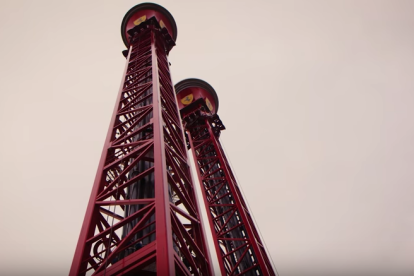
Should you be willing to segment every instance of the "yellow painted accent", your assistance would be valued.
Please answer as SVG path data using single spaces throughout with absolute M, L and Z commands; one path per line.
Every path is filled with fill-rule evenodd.
M 161 28 L 165 28 L 166 27 L 163 21 L 161 19 L 159 22 Z
M 207 97 L 206 99 L 206 104 L 210 111 L 214 110 L 213 109 L 213 107 L 211 103 Z
M 185 105 L 186 105 L 190 104 L 193 100 L 193 94 L 190 94 L 185 97 L 181 99 L 181 103 Z
M 145 21 L 146 21 L 146 15 L 144 15 L 142 16 L 133 22 L 135 26 L 136 24 L 136 26 L 138 25 Z

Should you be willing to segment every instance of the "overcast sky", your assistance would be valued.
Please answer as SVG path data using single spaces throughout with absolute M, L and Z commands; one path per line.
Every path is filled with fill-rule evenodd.
M 170 11 L 178 26 L 177 46 L 170 53 L 172 77 L 175 83 L 189 77 L 201 78 L 211 84 L 218 93 L 220 104 L 219 114 L 227 129 L 222 134 L 221 139 L 280 276 L 393 275 L 414 275 L 414 1 L 265 0 L 261 1 L 166 1 L 157 2 Z M 125 63 L 120 27 L 123 16 L 137 1 L 1 1 L 0 6 L 0 248 L 0 275 L 68 275 Z

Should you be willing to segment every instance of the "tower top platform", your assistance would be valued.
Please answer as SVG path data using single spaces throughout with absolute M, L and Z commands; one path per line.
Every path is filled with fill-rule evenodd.
M 124 43 L 126 47 L 129 47 L 129 37 L 127 31 L 131 29 L 145 21 L 153 17 L 155 17 L 161 27 L 162 28 L 166 28 L 168 32 L 171 36 L 175 43 L 177 36 L 177 27 L 174 19 L 167 9 L 157 4 L 153 3 L 141 3 L 131 8 L 125 15 L 122 21 L 121 28 L 121 35 Z
M 204 99 L 205 103 L 211 112 L 211 113 L 216 114 L 219 106 L 219 102 L 217 94 L 212 86 L 208 83 L 203 80 L 195 78 L 189 78 L 183 80 L 179 82 L 175 85 L 175 91 L 176 91 L 179 108 L 182 109 L 194 102 L 200 99 Z

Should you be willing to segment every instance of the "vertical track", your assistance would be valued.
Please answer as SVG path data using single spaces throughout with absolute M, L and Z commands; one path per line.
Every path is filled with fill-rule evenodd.
M 131 30 L 131 42 L 124 77 L 114 110 L 76 250 L 71 268 L 70 275 L 181 275 L 211 275 L 209 255 L 202 229 L 185 146 L 184 137 L 168 64 L 167 53 L 172 46 L 167 43 L 172 40 L 168 33 L 153 17 Z

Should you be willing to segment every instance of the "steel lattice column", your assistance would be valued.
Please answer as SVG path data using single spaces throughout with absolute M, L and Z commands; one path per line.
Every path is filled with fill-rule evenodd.
M 218 108 L 218 100 L 216 92 L 208 83 L 198 79 L 186 79 L 175 85 L 184 125 L 188 136 L 188 144 L 191 148 L 194 156 L 207 211 L 222 275 L 275 275 L 272 266 L 235 178 L 230 167 L 219 140 L 220 131 L 225 129 L 220 119 L 216 113 Z
M 175 44 L 176 29 L 174 20 L 167 10 L 155 4 L 144 3 L 134 7 L 126 14 L 121 29 L 124 41 L 129 48 L 124 76 L 111 121 L 82 228 L 69 275 L 172 275 L 211 275 L 210 261 L 190 172 L 182 127 L 170 74 L 167 54 Z

